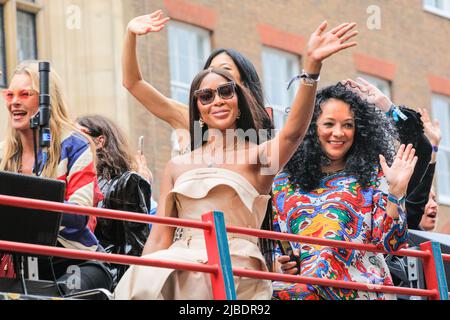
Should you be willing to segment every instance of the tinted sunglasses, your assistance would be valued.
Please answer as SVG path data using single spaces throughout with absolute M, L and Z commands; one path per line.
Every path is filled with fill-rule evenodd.
M 30 89 L 28 89 L 14 90 L 6 89 L 2 91 L 2 93 L 4 98 L 8 103 L 12 102 L 15 96 L 20 100 L 23 101 L 28 99 L 32 96 L 38 94 L 38 92 L 34 90 Z
M 206 105 L 211 103 L 215 100 L 216 92 L 219 96 L 219 97 L 225 100 L 228 100 L 233 98 L 235 93 L 236 83 L 232 81 L 225 84 L 219 86 L 214 90 L 210 88 L 202 89 L 198 90 L 194 92 L 194 97 L 195 97 L 204 105 Z

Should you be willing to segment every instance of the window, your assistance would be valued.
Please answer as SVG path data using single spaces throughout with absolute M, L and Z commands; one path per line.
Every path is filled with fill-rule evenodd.
M 384 94 L 391 99 L 392 99 L 391 85 L 389 81 L 384 79 L 372 76 L 365 74 L 359 73 L 358 76 L 363 78 L 376 87 Z
M 38 22 L 38 18 L 43 7 L 43 0 L 0 0 L 0 67 L 4 74 L 0 78 L 0 86 L 4 87 L 7 86 L 7 79 L 11 77 L 12 73 L 17 65 L 22 61 L 31 59 L 36 60 L 39 56 L 38 51 L 39 45 L 38 41 L 39 25 L 42 21 Z
M 2 73 L 0 76 L 0 87 L 6 87 L 6 58 L 5 42 L 4 27 L 4 9 L 3 5 L 0 5 L 0 70 Z
M 17 53 L 19 62 L 26 60 L 37 60 L 37 51 L 36 28 L 36 18 L 34 14 L 25 11 L 19 10 L 17 12 Z
M 189 104 L 189 92 L 192 80 L 198 72 L 202 70 L 207 58 L 211 51 L 210 36 L 209 31 L 183 23 L 176 22 L 172 22 L 169 26 L 168 32 L 169 36 L 169 52 L 171 83 L 171 94 L 173 99 L 186 104 Z
M 439 202 L 443 204 L 450 205 L 450 97 L 438 95 L 433 95 L 432 102 L 432 107 L 433 119 L 439 119 L 441 129 L 442 139 L 437 156 L 437 164 L 436 173 L 438 196 Z
M 445 17 L 450 19 L 450 0 L 423 0 L 423 6 L 426 11 Z
M 262 57 L 264 77 L 264 81 L 265 93 L 269 106 L 273 108 L 273 117 L 275 128 L 280 129 L 284 126 L 287 116 L 286 110 L 290 108 L 299 85 L 299 82 L 294 83 L 288 91 L 286 90 L 290 80 L 294 77 L 299 74 L 300 70 L 299 63 L 299 57 L 280 50 L 264 47 L 262 53 Z

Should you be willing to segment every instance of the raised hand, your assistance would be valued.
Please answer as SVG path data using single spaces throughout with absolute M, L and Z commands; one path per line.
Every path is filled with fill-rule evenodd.
M 147 15 L 137 17 L 130 21 L 127 27 L 127 31 L 140 36 L 145 35 L 151 32 L 159 32 L 164 28 L 166 23 L 171 19 L 164 16 L 163 10 L 159 10 Z
M 389 167 L 384 156 L 380 154 L 380 163 L 385 177 L 389 185 L 389 192 L 396 197 L 400 199 L 406 194 L 408 184 L 413 172 L 418 159 L 415 155 L 415 148 L 414 150 L 411 144 L 406 147 L 403 145 L 400 147 L 392 165 Z
M 362 99 L 367 101 L 368 103 L 376 105 L 379 109 L 386 113 L 388 112 L 393 104 L 389 97 L 388 97 L 375 86 L 366 80 L 359 76 L 356 81 L 349 79 L 341 82 L 346 85 L 348 89 L 359 95 Z
M 138 153 L 135 157 L 136 164 L 137 166 L 136 171 L 141 175 L 151 184 L 153 183 L 153 175 L 150 169 L 148 168 L 146 158 L 145 156 Z
M 332 55 L 345 49 L 356 46 L 357 42 L 347 42 L 358 34 L 358 31 L 353 31 L 357 23 L 344 23 L 326 33 L 325 32 L 328 24 L 325 20 L 311 36 L 307 46 L 306 53 L 308 58 L 320 63 Z
M 423 108 L 418 108 L 419 111 L 422 116 L 422 120 L 424 125 L 424 131 L 426 136 L 429 140 L 433 146 L 439 146 L 440 142 L 442 138 L 439 121 L 438 120 L 432 121 L 429 114 L 427 110 Z

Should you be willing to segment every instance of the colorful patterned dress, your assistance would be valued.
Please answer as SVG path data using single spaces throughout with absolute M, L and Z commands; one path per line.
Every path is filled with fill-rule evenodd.
M 321 238 L 346 241 L 355 243 L 374 244 L 381 249 L 391 252 L 399 250 L 407 243 L 407 227 L 405 211 L 399 208 L 400 217 L 395 220 L 386 214 L 387 192 L 387 183 L 381 172 L 375 174 L 371 185 L 364 189 L 353 176 L 340 172 L 323 178 L 319 188 L 310 192 L 304 192 L 298 188 L 294 189 L 289 182 L 288 174 L 282 173 L 276 177 L 273 188 L 274 226 L 276 231 Z M 356 250 L 340 249 L 315 245 L 292 243 L 293 248 L 300 250 L 301 268 L 300 275 L 319 278 L 361 282 L 370 285 L 393 285 L 387 265 L 382 254 Z M 312 300 L 395 299 L 395 295 L 291 283 L 275 282 L 273 286 L 274 290 L 274 299 Z

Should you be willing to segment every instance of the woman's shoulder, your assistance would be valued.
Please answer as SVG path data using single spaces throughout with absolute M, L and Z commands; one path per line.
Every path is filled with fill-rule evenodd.
M 70 159 L 77 159 L 81 156 L 86 155 L 86 156 L 91 153 L 91 148 L 89 140 L 82 134 L 78 132 L 74 131 L 68 131 L 63 134 L 61 144 L 61 159 L 67 158 Z
M 90 144 L 90 143 L 87 137 L 85 137 L 82 133 L 74 131 L 65 131 L 62 136 L 61 145 L 62 149 L 71 149 L 76 150 L 89 148 Z

